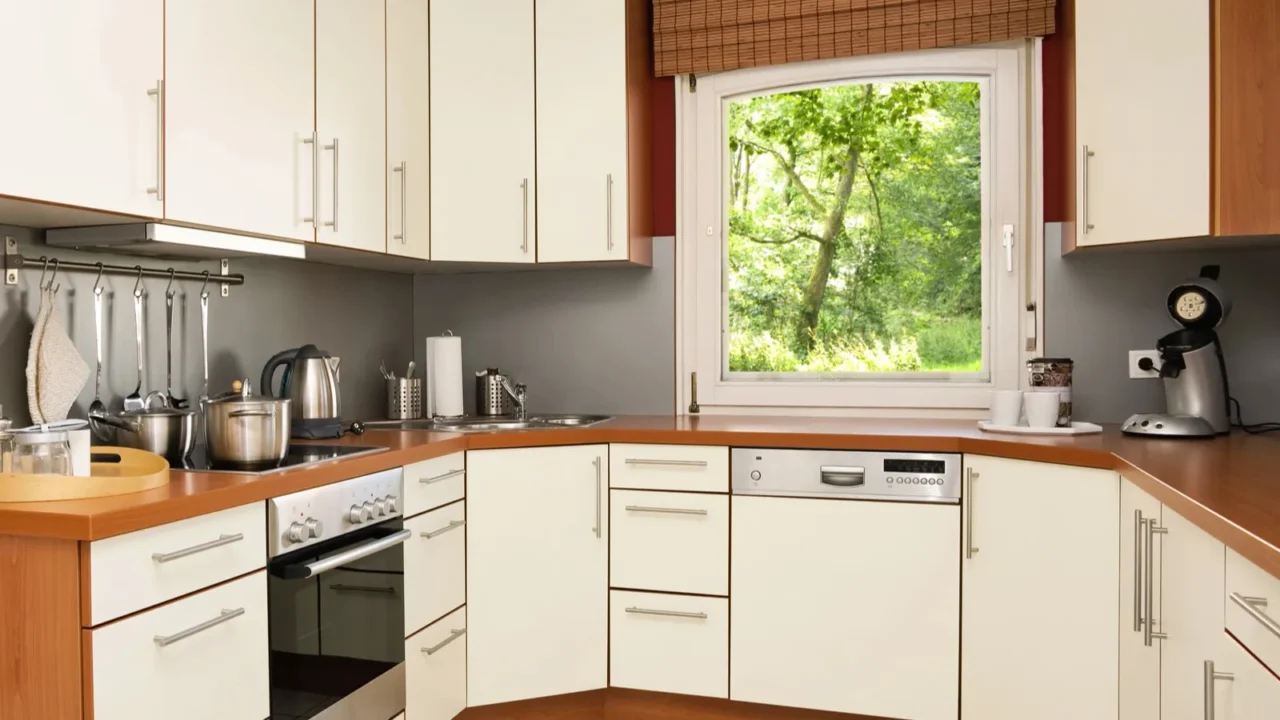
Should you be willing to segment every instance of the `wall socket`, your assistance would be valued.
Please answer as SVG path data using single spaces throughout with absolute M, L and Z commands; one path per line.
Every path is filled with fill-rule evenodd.
M 1162 364 L 1159 351 L 1157 350 L 1131 350 L 1129 353 L 1129 377 L 1133 379 L 1160 378 L 1160 368 Z M 1142 369 L 1139 365 L 1139 361 L 1144 358 L 1150 358 L 1153 364 L 1153 369 L 1149 371 Z

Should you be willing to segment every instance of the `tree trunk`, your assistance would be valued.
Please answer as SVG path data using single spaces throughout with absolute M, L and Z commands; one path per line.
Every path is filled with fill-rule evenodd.
M 832 268 L 838 240 L 841 233 L 859 162 L 859 150 L 856 145 L 851 147 L 831 210 L 826 220 L 818 257 L 812 269 L 804 292 L 802 309 L 796 329 L 796 346 L 802 350 L 801 355 L 807 358 L 815 343 L 815 335 Z

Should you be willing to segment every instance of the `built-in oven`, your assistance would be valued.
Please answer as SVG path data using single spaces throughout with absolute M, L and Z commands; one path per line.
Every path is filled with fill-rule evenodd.
M 412 533 L 402 525 L 402 470 L 394 469 L 270 500 L 269 525 L 270 538 L 269 597 L 271 720 L 388 720 L 405 709 L 404 653 L 404 542 Z

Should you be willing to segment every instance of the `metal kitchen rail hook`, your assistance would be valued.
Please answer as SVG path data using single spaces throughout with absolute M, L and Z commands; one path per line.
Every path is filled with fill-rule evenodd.
M 208 271 L 185 271 L 172 268 L 154 268 L 105 264 L 100 262 L 63 261 L 57 258 L 42 255 L 38 258 L 27 258 L 17 252 L 16 239 L 6 237 L 3 257 L 6 285 L 18 285 L 18 270 L 40 264 L 42 271 L 39 288 L 53 287 L 59 272 L 94 272 L 97 276 L 95 287 L 99 287 L 103 274 L 133 276 L 137 278 L 150 277 L 160 277 L 169 279 L 171 285 L 174 280 L 199 280 L 204 282 L 202 292 L 210 281 L 226 287 L 243 285 L 246 277 L 242 274 L 212 274 Z M 52 275 L 48 274 L 52 264 Z

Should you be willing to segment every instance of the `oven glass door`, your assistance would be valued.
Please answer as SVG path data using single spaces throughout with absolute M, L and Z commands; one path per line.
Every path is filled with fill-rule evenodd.
M 271 560 L 269 583 L 270 669 L 272 720 L 309 720 L 313 718 L 378 716 L 382 720 L 403 710 L 404 611 L 403 542 L 410 534 L 399 517 Z

